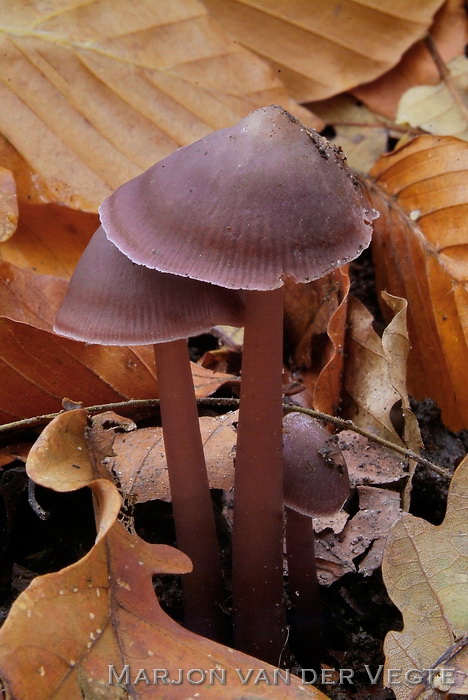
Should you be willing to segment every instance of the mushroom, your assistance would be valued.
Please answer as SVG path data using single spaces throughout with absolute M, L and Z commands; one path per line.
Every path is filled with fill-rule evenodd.
M 205 281 L 227 288 L 243 290 L 246 310 L 236 464 L 233 545 L 233 606 L 235 646 L 272 663 L 277 663 L 287 637 L 283 602 L 282 557 L 282 365 L 283 281 L 287 276 L 300 283 L 314 279 L 356 257 L 369 244 L 374 213 L 366 208 L 358 183 L 347 166 L 341 152 L 278 105 L 255 110 L 235 126 L 217 131 L 189 146 L 180 149 L 116 190 L 100 207 L 100 219 L 109 239 L 131 260 L 161 271 Z
M 293 412 L 286 415 L 283 420 L 284 500 L 287 507 L 286 544 L 290 598 L 291 646 L 296 657 L 303 666 L 309 668 L 320 668 L 320 655 L 323 650 L 324 620 L 316 571 L 312 517 L 331 515 L 340 509 L 348 498 L 350 487 L 346 464 L 334 437 L 315 419 L 302 413 Z
M 192 559 L 193 572 L 182 578 L 185 625 L 194 631 L 213 638 L 222 639 L 224 626 L 220 606 L 225 598 L 213 512 L 199 428 L 198 415 L 186 339 L 190 335 L 209 330 L 215 323 L 242 324 L 241 303 L 236 293 L 226 289 L 217 289 L 213 285 L 158 272 L 132 262 L 108 240 L 101 226 L 93 236 L 78 263 L 55 321 L 54 332 L 73 339 L 93 343 L 111 345 L 154 344 L 163 430 L 178 547 Z

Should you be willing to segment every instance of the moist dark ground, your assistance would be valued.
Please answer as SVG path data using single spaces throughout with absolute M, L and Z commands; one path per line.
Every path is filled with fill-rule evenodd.
M 0 471 L 0 616 L 5 619 L 13 601 L 36 575 L 56 571 L 78 560 L 92 547 L 95 535 L 94 520 L 90 491 L 86 489 L 73 493 L 60 494 L 38 487 L 35 495 L 41 506 L 50 514 L 48 520 L 41 520 L 28 503 L 28 480 L 21 462 L 17 460 Z M 394 697 L 392 691 L 370 683 L 365 664 L 375 673 L 384 661 L 382 646 L 386 631 L 402 629 L 401 614 L 388 597 L 379 571 L 368 577 L 357 574 L 348 574 L 328 588 L 321 588 L 328 633 L 321 662 L 335 668 L 354 669 L 354 685 L 319 686 L 323 692 L 336 700 L 351 698 L 385 699 Z M 454 435 L 442 424 L 438 408 L 430 399 L 412 404 L 419 422 L 425 446 L 423 456 L 453 471 L 466 453 L 468 446 L 468 430 Z M 411 513 L 438 525 L 444 519 L 448 484 L 446 479 L 424 467 L 418 467 L 415 475 L 411 507 Z M 170 505 L 157 501 L 138 506 L 135 513 L 137 532 L 149 542 L 176 544 Z M 374 315 L 376 329 L 381 330 L 384 326 L 376 299 L 371 256 L 367 253 L 352 265 L 352 293 L 359 297 Z M 166 576 L 155 578 L 155 588 L 163 608 L 177 620 L 182 621 L 180 583 L 177 577 Z M 213 491 L 225 564 L 227 588 L 229 588 L 230 520 L 231 495 Z M 198 357 L 218 343 L 212 336 L 191 339 L 192 356 Z M 38 432 L 9 434 L 0 445 L 35 440 Z M 228 615 L 230 602 L 228 589 L 225 609 Z M 140 425 L 148 425 L 152 420 L 146 419 Z

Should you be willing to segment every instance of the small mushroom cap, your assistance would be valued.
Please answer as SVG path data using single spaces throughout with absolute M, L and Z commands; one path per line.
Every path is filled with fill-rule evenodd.
M 86 342 L 110 345 L 133 345 L 172 341 L 207 331 L 215 324 L 242 325 L 242 305 L 238 293 L 202 282 L 163 273 L 136 264 L 123 255 L 107 238 L 101 226 L 95 233 L 80 259 L 71 280 L 66 294 L 55 320 L 54 331 L 58 334 Z
M 288 413 L 283 420 L 284 499 L 285 504 L 290 508 L 310 517 L 329 515 L 339 510 L 348 497 L 350 488 L 348 473 L 344 459 L 334 437 L 315 419 L 302 413 Z
M 110 240 L 126 255 L 136 262 L 158 270 L 206 281 L 229 288 L 266 290 L 281 287 L 286 276 L 302 283 L 316 278 L 356 257 L 371 241 L 371 221 L 377 213 L 367 210 L 356 179 L 348 168 L 341 152 L 316 132 L 306 127 L 280 106 L 257 109 L 234 126 L 211 133 L 199 141 L 176 151 L 137 177 L 118 188 L 100 207 L 101 222 Z

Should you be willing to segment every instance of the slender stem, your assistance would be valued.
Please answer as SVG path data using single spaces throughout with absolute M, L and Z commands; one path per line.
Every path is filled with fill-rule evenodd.
M 316 569 L 314 535 L 311 518 L 286 507 L 287 518 L 286 531 L 286 544 L 288 567 L 288 574 L 291 608 L 291 644 L 293 653 L 304 668 L 320 669 L 320 655 L 323 648 L 323 639 L 325 635 L 325 629 L 322 605 Z
M 199 425 L 197 406 L 191 372 L 187 344 L 185 339 L 154 345 L 155 352 L 163 432 L 177 541 L 178 547 L 189 556 L 193 564 L 193 572 L 182 577 L 185 626 L 199 634 L 222 642 L 224 625 L 221 606 L 225 598 L 213 510 Z
M 282 289 L 265 292 L 246 292 L 246 314 L 237 445 L 235 467 L 233 544 L 233 618 L 235 647 L 277 666 L 287 637 L 287 628 L 283 603 L 283 564 L 282 560 L 283 520 L 282 403 L 282 344 L 283 298 Z

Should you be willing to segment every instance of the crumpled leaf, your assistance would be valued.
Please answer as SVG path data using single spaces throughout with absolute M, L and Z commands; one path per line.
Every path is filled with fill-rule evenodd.
M 375 485 L 394 484 L 407 476 L 405 460 L 389 449 L 370 441 L 365 437 L 351 430 L 346 430 L 338 433 L 338 445 L 342 452 L 346 463 L 350 479 L 352 485 Z
M 136 0 L 130 4 L 99 0 L 91 3 L 63 2 L 56 0 L 19 4 L 1 0 L 0 5 L 2 20 L 1 37 L 0 130 L 45 184 L 40 190 L 44 199 L 92 212 L 113 190 L 180 146 L 191 143 L 213 130 L 232 125 L 258 106 L 279 102 L 312 125 L 319 123 L 308 111 L 297 106 L 288 96 L 278 78 L 267 64 L 232 41 L 208 15 L 205 7 L 197 0 L 173 0 L 169 3 L 149 3 L 145 0 Z
M 422 441 L 417 420 L 410 407 L 406 384 L 406 366 L 409 349 L 406 319 L 407 303 L 404 299 L 382 292 L 382 297 L 395 314 L 380 339 L 372 328 L 373 317 L 357 299 L 350 300 L 348 359 L 345 370 L 345 387 L 349 397 L 347 414 L 357 425 L 399 444 L 404 444 L 410 449 L 417 452 L 422 445 Z M 403 499 L 403 508 L 408 509 L 415 464 L 410 461 L 408 478 Z M 401 438 L 394 425 L 395 415 L 402 420 Z
M 399 101 L 402 95 L 410 88 L 417 85 L 437 84 L 440 80 L 439 72 L 423 40 L 417 42 L 406 51 L 398 64 L 392 69 L 379 78 L 363 85 L 354 88 L 353 93 L 357 98 L 365 103 L 370 109 L 391 119 L 395 118 Z M 468 33 L 464 0 L 446 0 L 436 14 L 429 33 L 443 61 L 448 62 L 455 57 L 464 54 Z
M 468 230 L 467 225 L 468 143 L 451 137 L 428 136 L 418 137 L 390 154 L 381 157 L 372 171 L 377 186 L 369 186 L 372 205 L 380 211 L 380 217 L 375 221 L 372 247 L 378 287 L 408 300 L 408 326 L 411 349 L 408 359 L 408 391 L 418 399 L 429 397 L 435 399 L 441 409 L 444 422 L 452 430 L 462 429 L 468 425 L 468 384 L 460 379 L 465 374 L 468 357 Z
M 310 5 L 299 0 L 290 0 L 286 3 L 279 0 L 247 0 L 241 3 L 230 0 L 203 0 L 211 12 L 238 41 L 270 62 L 280 75 L 293 97 L 301 102 L 317 100 L 342 92 L 362 83 L 366 83 L 387 71 L 399 61 L 404 51 L 425 34 L 437 9 L 442 5 L 443 0 L 427 0 L 423 3 L 401 2 L 396 6 L 394 0 L 381 0 L 377 3 L 367 4 L 351 0 L 343 6 L 320 0 Z
M 468 458 L 464 458 L 454 474 L 449 490 L 446 516 L 442 524 L 435 526 L 422 519 L 406 514 L 397 521 L 390 532 L 383 563 L 383 574 L 388 593 L 403 615 L 404 627 L 401 632 L 392 631 L 387 634 L 384 645 L 386 668 L 399 668 L 404 672 L 410 669 L 429 669 L 437 665 L 438 661 L 457 639 L 468 632 L 468 553 L 466 531 L 468 504 Z M 398 700 L 405 700 L 413 687 L 402 679 L 402 684 L 392 686 Z M 434 693 L 429 697 L 434 698 L 439 696 Z
M 323 585 L 329 586 L 347 573 L 358 571 L 366 577 L 380 567 L 388 532 L 400 513 L 400 496 L 398 492 L 369 486 L 358 486 L 359 508 L 358 512 L 348 520 L 344 528 L 339 533 L 327 530 L 316 536 L 316 551 L 318 576 L 319 582 Z
M 94 480 L 97 467 L 85 432 L 86 411 L 78 410 L 61 415 L 45 429 L 32 451 L 28 461 L 28 473 L 36 482 L 60 491 L 79 488 L 88 483 L 100 497 L 101 526 L 96 544 L 83 559 L 57 573 L 38 577 L 16 601 L 0 633 L 0 671 L 9 697 L 33 697 L 39 699 L 97 697 L 120 698 L 128 694 L 153 698 L 187 698 L 187 681 L 167 687 L 162 681 L 154 682 L 154 669 L 167 669 L 168 675 L 176 681 L 179 669 L 210 669 L 224 671 L 226 683 L 203 683 L 203 694 L 215 698 L 239 698 L 243 687 L 238 668 L 243 676 L 252 668 L 258 673 L 263 667 L 272 678 L 273 668 L 262 662 L 198 636 L 179 626 L 161 610 L 153 589 L 152 575 L 164 573 L 188 573 L 191 567 L 188 557 L 167 545 L 151 545 L 125 530 L 121 523 L 115 521 L 121 501 L 114 485 L 108 481 Z M 267 684 L 255 685 L 255 696 L 277 698 L 326 697 L 317 690 L 301 686 L 300 680 L 292 676 L 289 683 L 278 689 Z M 129 684 L 125 678 L 125 665 L 129 667 Z M 120 688 L 117 680 L 123 670 L 124 676 Z M 114 666 L 115 674 L 109 673 L 109 665 Z M 69 476 L 79 472 L 78 480 Z
M 67 396 L 86 405 L 91 405 L 119 401 L 132 398 L 157 398 L 157 386 L 153 348 L 149 346 L 113 347 L 85 344 L 57 336 L 49 330 L 67 284 L 64 280 L 37 275 L 28 270 L 15 269 L 7 263 L 0 263 L 0 422 L 7 422 L 20 418 L 60 411 L 62 398 Z M 207 396 L 216 391 L 224 382 L 237 381 L 236 377 L 211 371 L 192 363 L 192 372 L 197 398 Z
M 295 379 L 300 379 L 306 389 L 295 395 L 295 399 L 300 405 L 335 414 L 339 406 L 341 389 L 341 378 L 343 367 L 343 350 L 346 322 L 347 301 L 350 283 L 346 266 L 335 270 L 321 279 L 305 284 L 297 284 L 285 279 L 285 343 L 291 354 L 291 364 Z
M 402 400 L 405 423 L 407 446 L 413 449 L 421 445 L 416 419 L 410 410 L 405 386 L 406 370 L 406 358 L 409 346 L 406 328 L 406 300 L 387 295 L 386 299 L 391 302 L 395 315 L 380 339 L 372 327 L 373 317 L 356 298 L 350 297 L 348 318 L 349 326 L 348 356 L 345 371 L 345 387 L 349 397 L 347 416 L 361 427 L 391 441 L 402 444 L 402 440 L 396 431 L 392 421 L 391 412 L 395 404 Z
M 18 220 L 18 207 L 15 181 L 12 172 L 4 167 L 0 167 L 0 242 L 4 241 L 11 237 L 16 229 Z
M 402 97 L 399 104 L 396 118 L 396 122 L 400 124 L 408 124 L 413 127 L 418 127 L 432 134 L 449 135 L 468 141 L 468 125 L 466 115 L 444 82 L 434 86 L 419 86 L 409 89 Z M 460 100 L 463 100 L 468 111 L 468 59 L 464 56 L 460 56 L 450 62 L 447 67 L 450 72 L 453 84 L 459 94 Z

